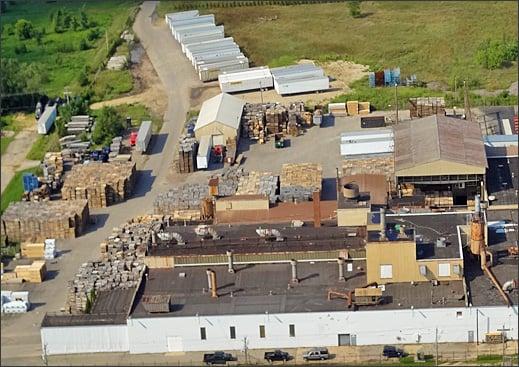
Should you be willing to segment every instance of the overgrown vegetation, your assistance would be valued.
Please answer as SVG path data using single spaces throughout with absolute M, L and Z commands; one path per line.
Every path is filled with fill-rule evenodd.
M 511 66 L 512 61 L 517 61 L 518 53 L 518 49 L 517 40 L 515 41 L 503 39 L 504 40 L 487 40 L 481 44 L 476 54 L 476 61 L 485 68 L 491 70 Z
M 96 82 L 93 86 L 93 95 L 92 102 L 97 101 L 114 98 L 122 94 L 130 92 L 133 88 L 133 80 L 131 72 L 128 70 L 102 70 L 97 76 Z
M 43 160 L 45 153 L 50 152 L 59 152 L 61 149 L 59 142 L 59 137 L 57 129 L 56 130 L 55 125 L 47 135 L 39 135 L 37 139 L 27 154 L 26 158 L 30 160 L 34 160 L 39 161 Z
M 116 0 L 79 2 L 73 1 L 63 1 L 43 4 L 35 0 L 11 1 L 6 4 L 6 12 L 2 14 L 2 30 L 1 34 L 2 50 L 2 89 L 5 94 L 21 93 L 38 91 L 51 96 L 63 95 L 65 86 L 77 94 L 96 82 L 96 74 L 121 42 L 119 36 L 123 30 L 132 24 L 137 11 L 138 0 Z M 98 89 L 97 96 L 104 97 L 102 91 Z
M 283 6 L 273 4 L 289 4 L 289 2 L 226 2 L 203 2 L 203 6 L 198 2 L 173 2 L 161 1 L 157 10 L 161 16 L 182 6 L 200 9 L 202 13 L 214 13 L 217 22 L 225 25 L 226 34 L 233 37 L 255 65 L 281 66 L 303 59 L 318 59 L 323 55 L 340 55 L 343 59 L 370 66 L 371 69 L 395 67 L 400 66 L 403 76 L 414 74 L 421 80 L 436 81 L 449 86 L 453 85 L 453 80 L 473 80 L 480 88 L 495 89 L 505 89 L 518 78 L 516 61 L 510 67 L 488 70 L 476 62 L 475 55 L 481 43 L 488 39 L 500 39 L 505 35 L 516 42 L 518 9 L 514 2 L 496 2 L 489 6 L 487 2 L 471 2 L 469 6 L 462 1 L 442 2 L 440 7 L 437 2 L 396 2 L 390 1 L 362 2 L 362 17 L 352 21 L 346 2 Z M 239 7 L 246 4 L 255 6 Z
M 132 121 L 132 127 L 138 127 L 144 121 L 152 121 L 152 129 L 154 133 L 158 133 L 162 126 L 163 121 L 162 118 L 153 113 L 151 110 L 144 105 L 139 103 L 135 103 L 131 104 L 125 104 L 119 105 L 114 107 L 124 121 L 127 117 L 131 117 Z
M 361 16 L 361 10 L 360 6 L 361 4 L 361 0 L 349 0 L 348 3 L 349 11 L 350 15 L 354 18 L 360 18 Z
M 24 173 L 32 173 L 36 175 L 41 175 L 43 170 L 38 166 L 31 168 L 27 169 L 16 172 L 15 174 L 2 193 L 0 201 L 0 211 L 2 214 L 7 207 L 8 207 L 9 203 L 21 200 L 23 193 L 23 188 L 22 177 Z
M 124 123 L 124 119 L 114 107 L 106 106 L 97 112 L 95 128 L 92 134 L 92 139 L 93 143 L 100 145 L 109 145 L 114 137 L 121 135 L 125 128 Z
M 87 115 L 90 113 L 89 104 L 88 100 L 79 96 L 70 99 L 68 104 L 63 105 L 58 108 L 59 116 L 57 119 L 55 124 L 58 136 L 62 137 L 66 135 L 66 129 L 65 124 L 71 120 L 72 116 L 79 115 Z

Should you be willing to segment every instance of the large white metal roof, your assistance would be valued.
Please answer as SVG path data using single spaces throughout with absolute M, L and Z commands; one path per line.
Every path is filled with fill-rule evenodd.
M 355 156 L 362 155 L 383 154 L 392 153 L 394 150 L 394 142 L 393 131 L 390 129 L 376 129 L 378 130 L 366 131 L 359 131 L 341 134 L 341 139 L 340 148 L 342 156 Z
M 222 93 L 205 101 L 202 105 L 195 127 L 195 131 L 214 122 L 218 122 L 235 129 L 238 129 L 245 103 L 242 99 L 232 96 L 226 93 Z

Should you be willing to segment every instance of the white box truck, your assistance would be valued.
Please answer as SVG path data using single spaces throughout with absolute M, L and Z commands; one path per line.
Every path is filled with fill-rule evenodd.
M 149 143 L 151 139 L 152 133 L 152 122 L 150 121 L 143 121 L 141 124 L 137 135 L 136 148 L 137 151 L 142 153 L 146 153 L 149 147 Z
M 38 134 L 42 135 L 46 135 L 47 134 L 54 123 L 56 119 L 57 115 L 57 105 L 55 104 L 52 106 L 47 105 L 43 113 L 40 117 L 37 122 L 37 130 Z
M 201 170 L 209 167 L 210 156 L 212 144 L 212 135 L 203 135 L 200 139 L 197 156 L 197 169 Z

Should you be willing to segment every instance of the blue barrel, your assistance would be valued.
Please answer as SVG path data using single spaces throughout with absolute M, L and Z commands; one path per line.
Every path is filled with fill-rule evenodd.
M 393 85 L 395 84 L 399 84 L 400 86 L 400 68 L 396 68 L 394 69 L 393 70 Z
M 384 72 L 384 83 L 386 86 L 390 86 L 391 84 L 391 69 L 385 69 Z
M 375 87 L 375 74 L 374 72 L 370 72 L 368 76 L 369 83 L 369 87 Z

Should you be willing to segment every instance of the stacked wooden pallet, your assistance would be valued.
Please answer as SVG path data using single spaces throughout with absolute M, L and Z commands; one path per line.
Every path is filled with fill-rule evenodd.
M 343 175 L 347 176 L 351 175 L 362 174 L 384 174 L 389 181 L 393 182 L 394 178 L 394 159 L 392 154 L 388 156 L 372 157 L 368 158 L 350 159 L 343 160 Z
M 272 203 L 276 202 L 277 198 L 276 192 L 278 188 L 279 176 L 273 174 L 269 172 L 259 172 L 253 171 L 249 173 L 245 173 L 239 180 L 236 195 L 266 195 L 269 197 L 269 201 Z
M 404 183 L 400 185 L 401 187 L 401 192 L 403 197 L 408 197 L 413 196 L 415 192 L 415 188 L 413 184 L 410 184 Z
M 135 163 L 131 162 L 118 161 L 108 163 L 92 162 L 88 164 L 78 165 L 74 166 L 71 171 L 65 178 L 64 184 L 62 190 L 62 197 L 64 200 L 87 199 L 91 208 L 96 208 L 105 207 L 126 200 L 131 196 L 135 179 Z
M 110 291 L 116 289 L 128 289 L 137 287 L 145 269 L 144 259 L 148 246 L 152 244 L 152 232 L 157 233 L 163 224 L 161 219 L 157 218 L 150 220 L 137 218 L 127 222 L 120 227 L 114 228 L 113 232 L 100 246 L 101 259 L 97 261 L 90 261 L 82 264 L 73 280 L 68 283 L 67 309 L 74 314 L 80 314 L 87 311 L 87 304 L 92 301 L 92 295 L 100 291 Z
M 440 114 L 445 115 L 445 99 L 442 97 L 420 97 L 418 98 L 413 98 L 409 99 L 409 106 L 410 114 L 411 118 L 419 118 L 431 115 Z
M 346 104 L 349 117 L 350 116 L 355 116 L 359 114 L 359 102 L 357 101 L 347 101 Z
M 35 261 L 30 265 L 19 265 L 15 267 L 14 271 L 18 279 L 22 279 L 26 282 L 37 283 L 41 283 L 45 279 L 46 271 L 46 266 L 45 261 Z
M 286 202 L 290 202 L 307 201 L 311 199 L 313 192 L 317 190 L 321 191 L 322 187 L 322 168 L 319 164 L 311 163 L 303 163 L 299 164 L 283 164 L 280 179 L 280 189 L 279 200 Z
M 194 137 L 190 137 L 186 135 L 182 135 L 179 139 L 178 159 L 175 164 L 176 169 L 177 173 L 190 173 L 195 171 L 196 153 L 197 146 L 197 142 Z
M 450 191 L 441 191 L 437 192 L 431 193 L 426 194 L 425 199 L 425 205 L 427 206 L 444 207 L 449 207 L 453 206 L 453 199 L 452 192 Z
M 70 238 L 74 238 L 82 234 L 88 224 L 89 218 L 89 208 L 86 200 L 73 200 L 69 201 L 17 202 L 11 203 L 2 216 L 2 226 L 3 234 L 9 238 L 9 240 L 20 242 L 43 241 L 48 238 L 66 239 Z

